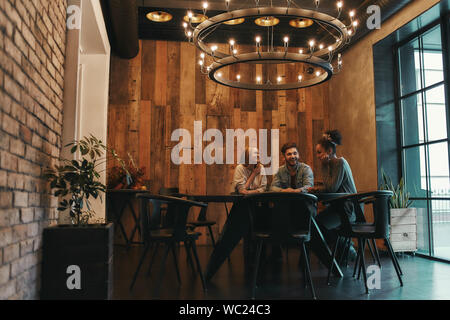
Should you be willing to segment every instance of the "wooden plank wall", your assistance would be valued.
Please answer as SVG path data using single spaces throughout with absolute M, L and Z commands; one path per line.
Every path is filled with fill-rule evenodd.
M 131 60 L 124 60 L 113 56 L 111 62 L 110 93 L 108 119 L 108 144 L 117 150 L 121 157 L 127 158 L 127 153 L 131 154 L 139 166 L 146 167 L 146 179 L 151 180 L 151 192 L 157 193 L 161 187 L 179 187 L 181 193 L 202 194 L 219 194 L 228 193 L 235 165 L 173 164 L 170 159 L 172 149 L 178 142 L 171 142 L 171 134 L 175 129 L 184 128 L 190 131 L 193 145 L 193 129 L 194 121 L 202 121 L 203 133 L 207 128 L 219 129 L 225 138 L 225 129 L 280 129 L 280 146 L 289 141 L 297 141 L 302 162 L 309 164 L 315 172 L 316 180 L 320 180 L 314 153 L 314 146 L 324 130 L 329 129 L 328 110 L 328 84 L 297 90 L 269 92 L 240 90 L 219 85 L 211 81 L 198 68 L 199 50 L 185 42 L 143 40 L 140 44 L 141 50 L 137 57 Z M 273 66 L 256 65 L 252 66 L 236 65 L 223 72 L 225 77 L 235 77 L 239 72 L 243 80 L 255 78 L 258 73 L 267 72 L 273 75 L 284 74 L 288 81 L 295 81 L 302 67 L 294 64 Z M 211 204 L 208 213 L 210 218 L 218 222 L 215 232 L 222 227 L 226 217 L 224 206 Z M 220 44 L 219 49 L 226 50 L 225 46 Z M 209 143 L 203 141 L 203 150 Z

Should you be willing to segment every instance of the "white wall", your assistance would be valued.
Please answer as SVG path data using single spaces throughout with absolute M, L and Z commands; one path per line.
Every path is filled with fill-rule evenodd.
M 110 46 L 99 0 L 69 0 L 69 4 L 81 6 L 82 16 L 81 30 L 68 30 L 67 39 L 67 55 L 65 85 L 66 85 L 63 132 L 63 145 L 86 136 L 92 134 L 106 144 L 107 140 L 107 113 L 109 88 Z M 103 194 L 103 201 L 91 199 L 96 218 L 105 218 L 105 198 Z M 106 178 L 105 174 L 106 164 L 97 169 L 102 172 L 101 182 L 106 183 Z M 60 223 L 69 223 L 68 214 L 60 216 Z M 67 150 L 62 156 L 68 157 Z

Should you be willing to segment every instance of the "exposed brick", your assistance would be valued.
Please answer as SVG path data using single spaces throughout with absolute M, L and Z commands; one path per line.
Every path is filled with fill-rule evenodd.
M 19 123 L 15 120 L 6 114 L 3 114 L 2 126 L 3 130 L 12 135 L 17 137 L 19 133 Z
M 28 226 L 24 224 L 21 224 L 19 225 L 14 226 L 11 228 L 12 232 L 12 240 L 13 242 L 17 242 L 25 240 L 27 237 Z
M 18 243 L 7 246 L 3 250 L 3 254 L 4 264 L 8 263 L 17 259 L 20 257 L 20 244 Z
M 25 224 L 28 223 L 32 222 L 34 218 L 34 208 L 23 208 L 19 211 L 21 211 L 21 215 L 20 213 L 21 218 L 21 222 Z
M 23 125 L 20 125 L 19 128 L 19 136 L 21 139 L 23 141 L 28 144 L 31 144 L 32 142 L 32 133 L 30 129 Z
M 0 208 L 9 208 L 12 206 L 12 202 L 13 196 L 12 192 L 6 191 L 0 191 Z
M 4 247 L 12 243 L 12 232 L 13 234 L 12 228 L 8 227 L 6 228 L 0 228 L 0 247 Z
M 28 206 L 28 193 L 24 192 L 14 192 L 14 207 L 16 207 L 23 208 Z
M 34 244 L 34 240 L 32 239 L 28 239 L 30 240 L 27 240 L 20 242 L 20 255 L 21 257 L 33 252 Z
M 25 145 L 21 140 L 12 138 L 10 141 L 10 152 L 16 155 L 23 157 L 25 154 Z
M 0 210 L 0 228 L 2 228 L 12 226 L 20 223 L 20 220 L 19 209 L 13 208 L 11 209 L 6 209 Z
M 10 275 L 10 265 L 8 264 L 9 265 L 0 266 L 0 286 L 1 286 L 7 283 L 9 279 Z
M 0 168 L 0 188 L 2 187 L 6 187 L 7 185 L 8 174 L 7 173 L 5 170 L 1 170 Z
M 2 286 L 0 286 L 0 300 L 4 300 L 9 298 L 10 296 L 14 295 L 16 291 L 15 292 L 16 287 L 16 283 L 15 279 L 10 281 L 9 282 Z
M 15 156 L 6 151 L 2 150 L 0 150 L 0 162 L 2 169 L 4 169 L 13 171 L 17 171 L 18 165 L 18 160 L 17 156 Z

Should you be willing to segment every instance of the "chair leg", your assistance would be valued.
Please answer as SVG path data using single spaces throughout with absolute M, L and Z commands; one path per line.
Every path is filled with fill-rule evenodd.
M 184 244 L 185 249 L 188 263 L 191 267 L 194 273 L 196 272 L 195 266 L 194 266 L 189 245 L 189 242 L 187 241 L 185 241 Z
M 362 265 L 360 261 L 358 272 L 357 280 L 361 279 L 360 278 L 362 267 Z M 363 247 L 362 249 L 364 253 L 365 251 L 365 249 L 366 241 L 363 241 Z
M 332 257 L 330 263 L 330 265 L 327 277 L 327 285 L 330 285 L 330 281 L 332 270 L 334 266 L 334 261 L 336 254 L 337 249 L 340 239 L 339 235 L 334 246 Z
M 385 240 L 388 245 L 388 251 L 395 269 L 396 272 L 401 286 L 403 286 L 403 282 L 401 278 L 400 269 L 399 271 L 399 266 L 396 265 L 396 261 L 395 260 L 396 258 L 389 240 L 387 239 L 385 239 Z
M 210 225 L 206 226 L 208 227 L 209 235 L 210 235 L 213 246 L 214 250 L 216 246 L 215 241 L 213 234 L 212 229 Z
M 371 239 L 372 243 L 375 253 L 376 260 L 378 265 L 380 269 L 382 268 L 381 263 L 381 262 L 378 250 L 377 248 L 375 239 Z
M 355 261 L 354 268 L 353 272 L 352 277 L 355 277 L 357 268 L 358 268 L 360 261 L 360 251 L 358 246 L 357 256 Z
M 178 264 L 175 249 L 176 243 L 172 243 L 171 245 L 171 249 L 173 257 L 175 267 L 177 275 L 179 285 L 181 285 L 181 279 Z
M 146 255 L 149 248 L 149 247 L 148 243 L 144 248 L 144 251 L 142 255 L 138 264 L 138 266 L 136 270 L 131 283 L 130 286 L 129 290 L 131 291 L 133 288 L 139 272 L 144 260 Z
M 394 260 L 399 271 L 400 275 L 403 275 L 403 273 L 398 261 L 397 256 L 396 256 L 394 251 L 391 245 L 390 241 L 386 241 L 386 239 L 385 238 L 385 243 L 388 248 L 388 250 L 390 250 L 393 254 Z
M 361 264 L 362 270 L 365 289 L 367 295 L 369 293 L 368 288 L 367 282 L 367 278 L 365 266 L 364 252 L 365 242 L 366 241 L 364 238 L 360 238 L 362 239 L 359 239 L 359 245 L 361 252 Z
M 166 243 L 166 247 L 161 261 L 160 276 L 159 274 L 158 289 L 160 286 L 161 285 L 165 270 L 165 264 L 169 251 L 171 245 L 170 243 Z
M 149 276 L 150 275 L 153 263 L 155 261 L 155 257 L 158 249 L 159 247 L 159 242 L 156 243 L 156 248 L 155 246 L 154 251 L 150 261 L 149 267 L 147 272 L 147 276 Z
M 343 253 L 340 258 L 338 264 L 341 266 L 343 266 L 343 262 L 348 260 L 348 256 L 350 244 L 350 238 L 346 238 L 345 247 L 343 251 Z M 339 240 L 339 237 L 338 238 Z
M 307 288 L 308 284 L 307 274 L 306 271 L 304 259 L 305 259 L 304 254 L 302 249 L 300 247 L 300 255 L 298 265 L 299 263 L 299 268 L 301 269 L 303 273 L 303 278 L 305 290 Z
M 202 285 L 204 292 L 208 291 L 207 290 L 206 283 L 204 277 L 199 260 L 196 248 L 195 240 L 192 240 L 191 243 L 191 248 L 193 252 L 194 256 L 197 266 L 199 274 L 201 279 Z
M 256 287 L 257 278 L 261 254 L 263 241 L 261 240 L 260 240 L 257 245 L 256 254 L 256 259 L 254 269 L 252 285 L 251 299 L 255 299 Z
M 304 258 L 305 264 L 305 269 L 306 269 L 309 281 L 310 288 L 311 288 L 312 297 L 315 301 L 317 299 L 314 288 L 312 280 L 311 272 L 309 264 L 309 256 L 306 251 L 305 244 L 302 240 L 302 242 L 301 244 L 305 259 Z
M 372 257 L 373 261 L 376 262 L 376 257 L 374 251 L 374 249 L 372 247 L 373 243 L 372 242 L 368 240 L 367 243 L 368 247 Z M 372 239 L 371 239 L 372 241 L 374 240 Z

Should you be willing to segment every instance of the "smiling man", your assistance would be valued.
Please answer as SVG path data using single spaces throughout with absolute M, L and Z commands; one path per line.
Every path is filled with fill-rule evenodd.
M 291 142 L 292 143 L 287 143 L 282 146 L 281 151 L 285 159 L 285 165 L 281 166 L 275 175 L 270 189 L 276 192 L 307 192 L 307 189 L 313 186 L 314 184 L 313 172 L 309 166 L 303 163 L 299 162 L 299 155 L 297 145 Z

